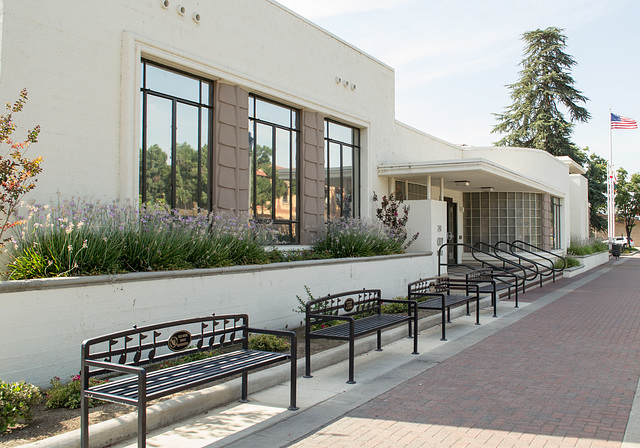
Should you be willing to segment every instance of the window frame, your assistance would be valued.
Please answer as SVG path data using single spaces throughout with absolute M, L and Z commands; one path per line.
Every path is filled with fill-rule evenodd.
M 249 208 L 252 215 L 256 220 L 263 221 L 267 220 L 278 226 L 285 226 L 288 230 L 288 236 L 285 243 L 296 244 L 300 239 L 300 171 L 301 149 L 301 109 L 266 98 L 251 92 L 248 97 L 248 131 L 249 137 L 254 139 L 253 143 L 249 141 L 250 158 L 249 162 L 250 176 L 250 186 L 251 190 Z M 255 168 L 257 163 L 257 151 L 253 148 L 257 147 L 257 131 L 258 125 L 271 126 L 272 177 L 274 177 L 277 160 L 277 129 L 289 132 L 289 190 L 295 189 L 295 202 L 291 200 L 294 195 L 287 192 L 286 201 L 289 206 L 289 219 L 277 218 L 276 183 L 272 181 L 271 188 L 271 219 L 266 219 L 257 215 L 257 172 Z M 290 116 L 290 126 L 270 121 L 256 116 L 258 101 L 288 109 Z M 295 133 L 295 145 L 293 137 Z
M 147 204 L 147 181 L 146 177 L 147 161 L 147 141 L 148 99 L 149 95 L 171 101 L 171 196 L 167 205 L 174 211 L 177 207 L 176 193 L 177 189 L 177 115 L 178 103 L 198 108 L 198 170 L 198 176 L 196 189 L 198 196 L 198 209 L 202 209 L 199 197 L 204 179 L 202 179 L 202 112 L 203 108 L 209 110 L 209 118 L 207 122 L 207 179 L 208 185 L 206 203 L 204 208 L 208 211 L 212 210 L 213 198 L 214 173 L 213 166 L 214 97 L 215 81 L 210 79 L 153 61 L 142 57 L 140 61 L 141 67 L 140 90 L 141 94 L 141 154 L 139 168 L 139 190 L 140 204 Z M 147 65 L 198 81 L 199 85 L 199 102 L 147 88 Z M 202 86 L 205 82 L 209 87 L 206 102 L 202 94 Z
M 325 164 L 325 195 L 324 199 L 325 209 L 324 217 L 326 222 L 330 222 L 332 218 L 330 214 L 331 206 L 330 202 L 331 200 L 329 193 L 331 186 L 331 174 L 330 144 L 335 144 L 339 145 L 340 151 L 340 171 L 339 175 L 341 191 L 344 191 L 344 151 L 346 147 L 351 149 L 352 169 L 352 213 L 350 218 L 359 218 L 361 213 L 361 140 L 361 129 L 329 118 L 325 118 L 324 140 Z M 331 137 L 330 128 L 331 124 L 351 129 L 352 135 L 352 143 L 347 142 Z M 344 218 L 344 199 L 341 199 L 339 207 L 340 215 L 337 219 Z

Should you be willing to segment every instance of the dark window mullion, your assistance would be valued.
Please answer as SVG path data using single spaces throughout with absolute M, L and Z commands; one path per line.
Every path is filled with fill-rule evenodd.
M 344 163 L 343 150 L 343 146 L 340 142 L 339 148 L 340 148 L 339 152 L 340 156 L 340 185 L 341 198 L 340 205 L 340 217 L 343 218 L 344 216 L 345 189 L 344 180 Z
M 271 219 L 274 220 L 276 219 L 276 193 L 275 195 L 276 187 L 276 154 L 277 150 L 276 145 L 276 127 L 272 125 L 272 139 L 271 172 Z
M 145 204 L 147 199 L 147 184 L 146 180 L 147 174 L 147 96 L 143 91 L 142 106 L 143 115 L 142 132 L 142 145 L 141 152 L 142 150 L 141 161 L 141 184 L 140 189 L 142 192 L 142 204 Z
M 171 202 L 170 206 L 171 210 L 176 209 L 177 203 L 176 205 L 177 196 L 176 192 L 177 188 L 177 128 L 177 101 L 174 99 L 172 102 L 172 124 L 171 147 L 171 155 L 172 159 L 171 168 Z
M 197 165 L 197 179 L 196 194 L 196 198 L 198 209 L 200 209 L 202 201 L 201 202 L 202 186 L 202 109 L 198 108 L 198 139 L 197 146 L 198 144 L 197 152 L 198 156 Z M 202 89 L 200 85 L 200 93 Z

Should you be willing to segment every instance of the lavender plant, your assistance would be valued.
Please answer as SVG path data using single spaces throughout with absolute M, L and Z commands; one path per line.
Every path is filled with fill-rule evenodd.
M 246 216 L 201 214 L 196 216 L 186 216 L 164 210 L 146 210 L 124 205 L 71 200 L 62 202 L 56 207 L 32 206 L 24 223 L 13 236 L 9 250 L 9 278 L 16 279 L 86 275 L 228 266 L 240 264 L 256 264 L 268 262 L 268 256 L 264 247 L 274 241 L 275 236 L 268 228 L 256 224 Z

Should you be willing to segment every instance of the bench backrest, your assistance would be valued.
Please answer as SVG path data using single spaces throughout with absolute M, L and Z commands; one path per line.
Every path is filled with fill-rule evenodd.
M 106 361 L 120 364 L 138 366 L 161 362 L 174 358 L 207 351 L 211 351 L 237 344 L 241 344 L 243 348 L 248 348 L 248 317 L 245 313 L 235 315 L 214 315 L 166 322 L 158 324 L 140 327 L 135 326 L 131 329 L 104 335 L 86 340 L 82 344 L 82 358 L 88 360 Z M 92 369 L 89 375 L 98 375 L 106 372 L 100 369 Z
M 329 316 L 352 316 L 374 314 L 381 314 L 381 291 L 378 289 L 362 289 L 364 290 L 351 291 L 328 295 L 320 298 L 309 301 L 306 305 L 306 315 L 315 314 Z M 316 319 L 312 318 L 310 323 L 314 324 Z
M 450 278 L 447 276 L 438 276 L 418 280 L 408 284 L 408 295 L 410 299 L 412 295 L 417 295 L 427 293 L 441 293 L 450 294 Z
M 483 269 L 478 269 L 471 271 L 466 274 L 466 281 L 483 282 L 489 282 L 493 280 L 493 268 L 481 268 Z

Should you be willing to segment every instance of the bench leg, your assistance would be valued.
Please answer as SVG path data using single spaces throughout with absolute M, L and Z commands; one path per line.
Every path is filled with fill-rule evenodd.
M 308 333 L 306 334 L 305 343 L 305 373 L 304 378 L 312 378 L 311 371 L 311 359 L 310 338 Z
M 88 418 L 89 411 L 89 407 L 88 402 L 89 398 L 85 397 L 83 391 L 81 401 L 81 448 L 89 448 L 89 416 Z
M 493 306 L 494 312 L 493 317 L 495 318 L 499 317 L 497 315 L 497 309 L 498 295 L 497 291 L 494 291 L 492 295 Z
M 297 390 L 297 347 L 292 343 L 291 352 L 291 356 L 290 360 L 291 364 L 290 375 L 290 403 L 289 410 L 294 411 L 299 409 L 296 404 Z
M 465 315 L 469 316 L 470 314 L 470 312 L 469 301 L 466 302 L 466 306 L 467 314 Z
M 450 312 L 450 307 L 448 307 L 446 308 L 447 312 L 447 323 L 451 323 Z
M 240 402 L 244 403 L 248 402 L 248 372 L 244 372 L 242 375 L 241 384 L 241 397 Z
M 354 356 L 355 342 L 353 337 L 351 337 L 349 341 L 349 379 L 346 384 L 354 384 L 356 383 L 354 379 Z
M 414 340 L 414 350 L 412 354 L 417 355 L 419 355 L 418 348 L 418 313 L 416 309 L 415 315 L 413 321 L 415 337 L 413 338 Z M 411 325 L 411 321 L 409 324 Z
M 137 406 L 138 430 L 138 448 L 146 448 L 146 406 L 147 402 L 146 393 L 146 374 L 138 376 L 138 402 Z
M 377 330 L 377 346 L 376 351 L 383 351 L 381 347 L 381 329 Z
M 519 308 L 518 299 L 518 290 L 517 285 L 516 283 L 515 292 L 515 308 Z
M 445 309 L 442 309 L 442 323 L 441 321 L 442 329 L 442 334 L 441 341 L 446 341 L 445 328 L 446 321 L 445 316 Z M 448 307 L 447 310 L 448 312 Z
M 143 396 L 143 398 L 138 406 L 137 414 L 138 422 L 138 448 L 146 448 L 146 401 Z
M 477 297 L 476 300 L 476 325 L 480 325 L 480 321 L 479 320 L 480 316 L 479 297 Z M 467 302 L 467 306 L 469 303 L 470 302 Z

